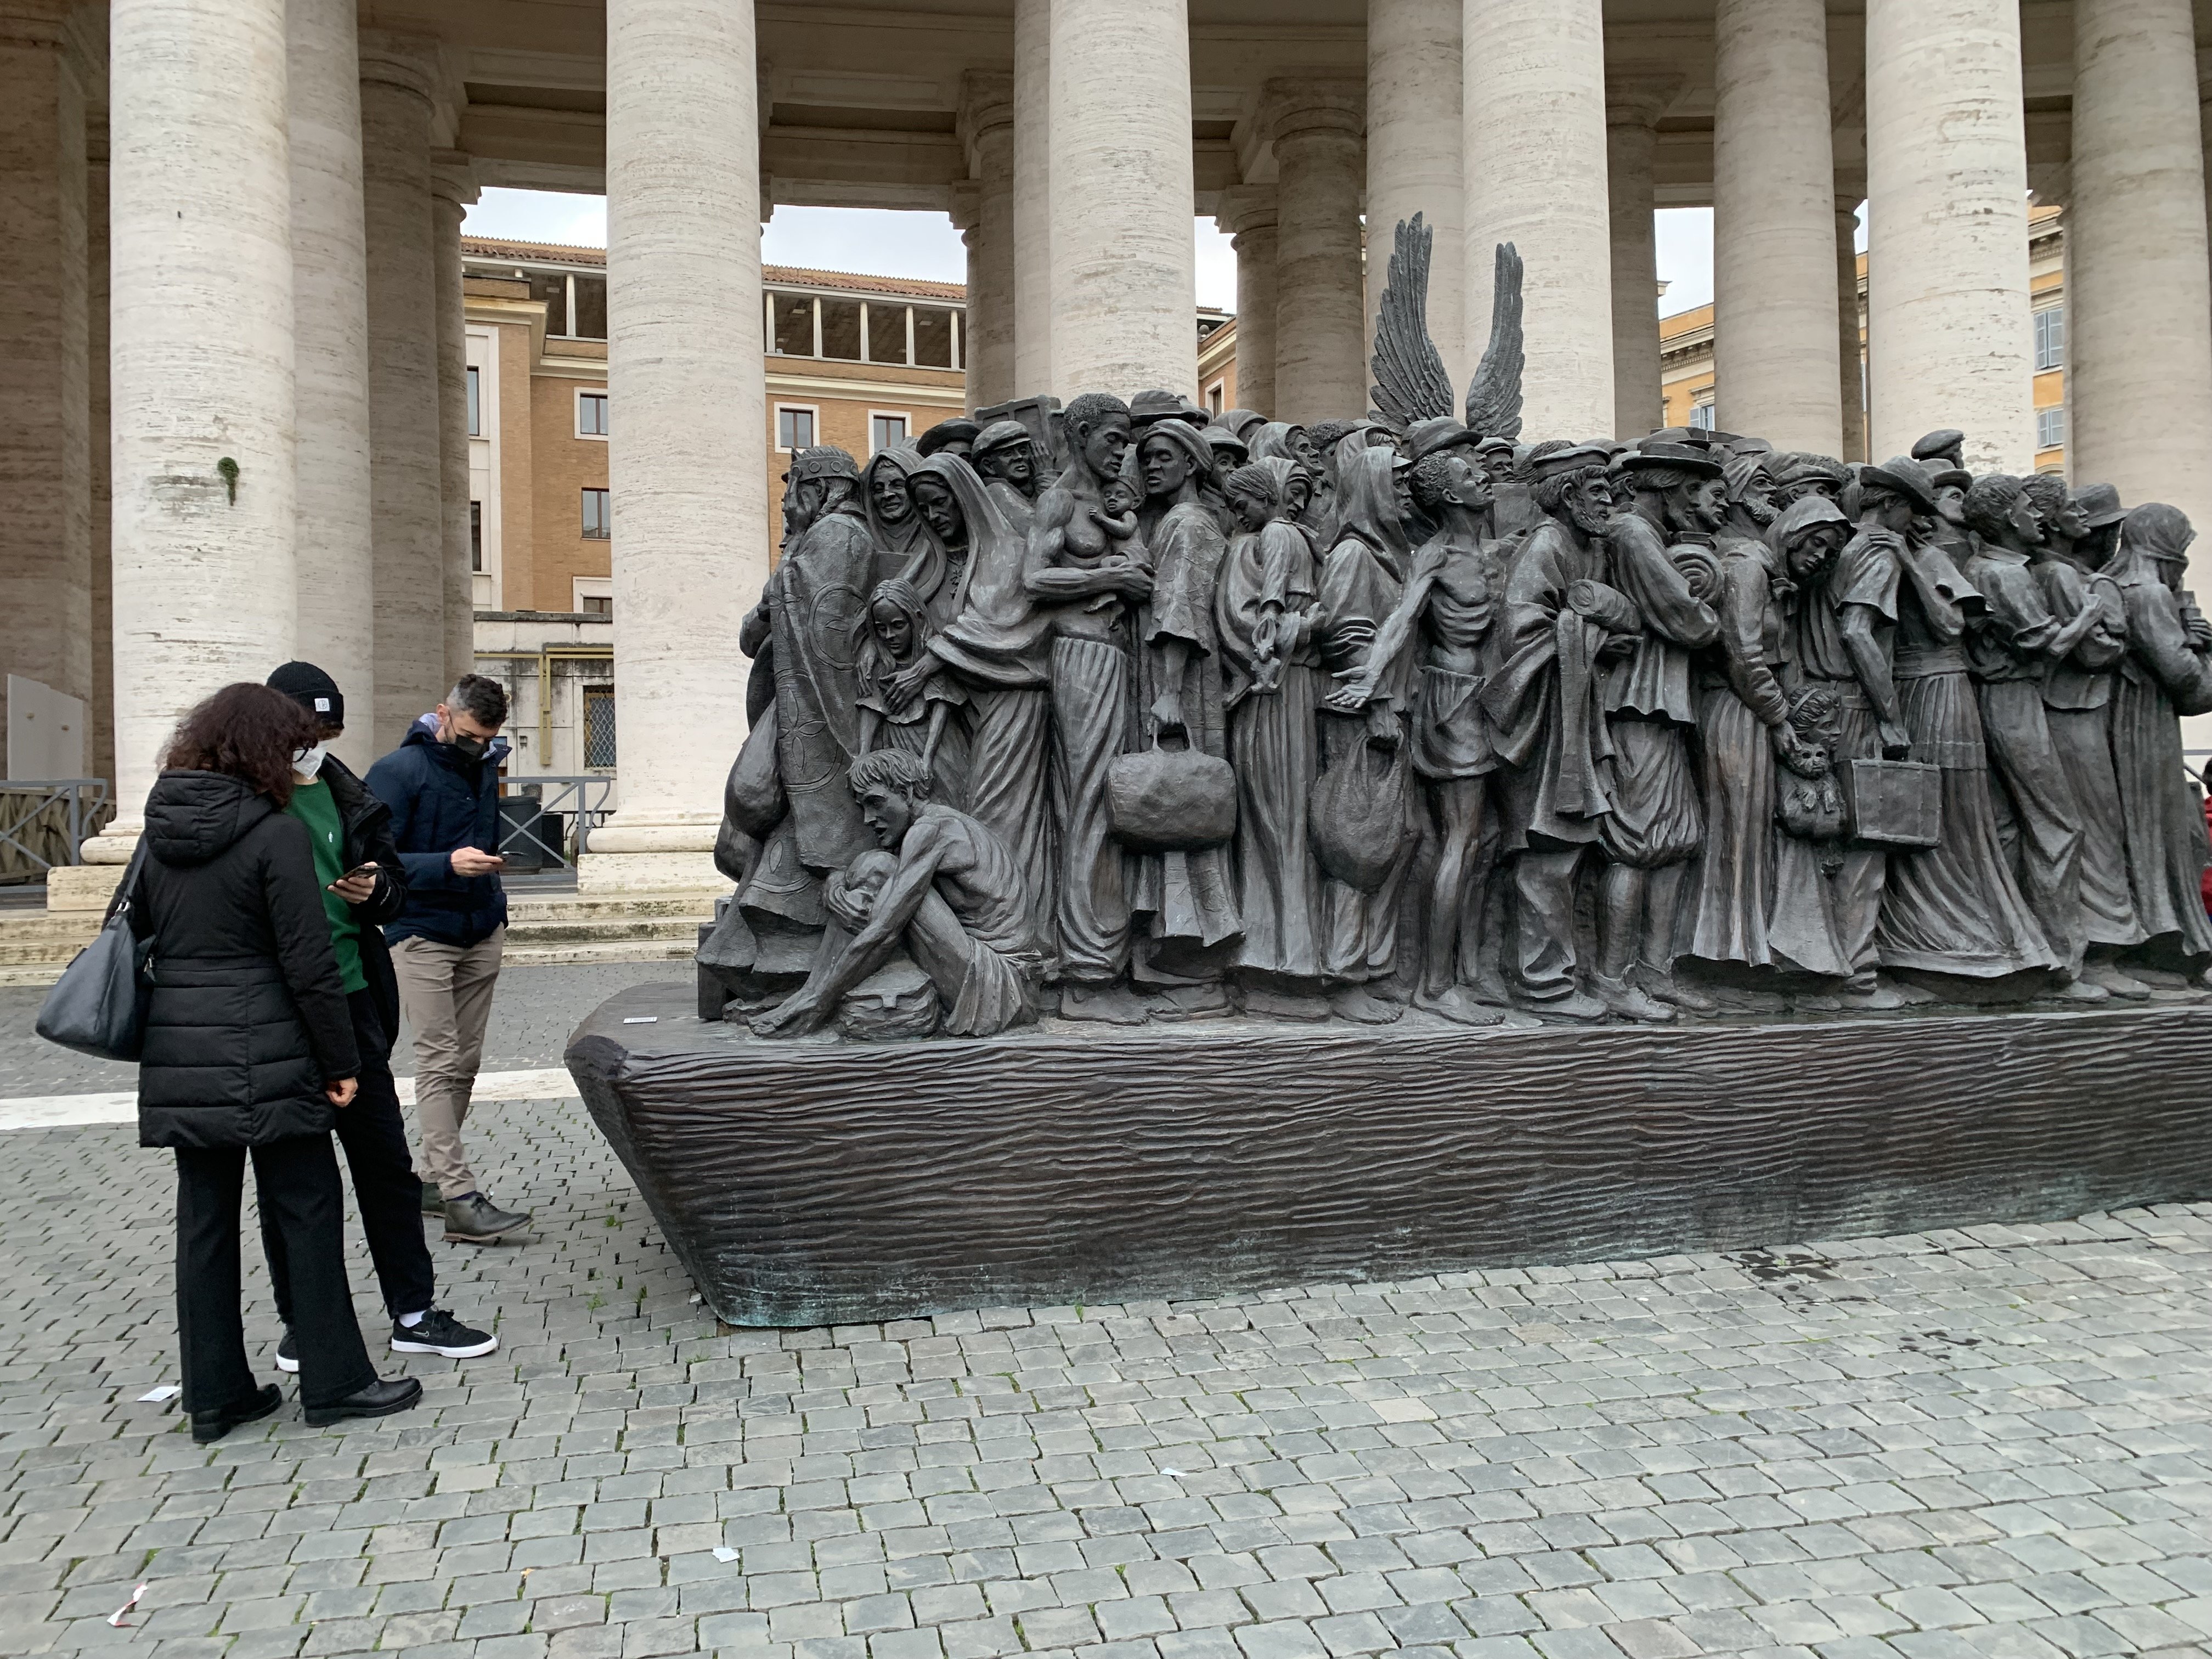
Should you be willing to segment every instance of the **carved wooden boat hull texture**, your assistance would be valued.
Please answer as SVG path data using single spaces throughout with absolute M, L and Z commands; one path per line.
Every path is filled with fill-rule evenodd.
M 1450 1269 L 1613 1259 L 2021 1221 L 2212 1196 L 2212 1007 L 2153 1006 L 2124 1012 L 1967 1013 L 1778 1024 L 1468 1030 L 1413 1019 L 1382 1029 L 1233 1022 L 889 1044 L 757 1042 L 739 1027 L 698 1023 L 688 985 L 625 991 L 579 1027 L 566 1056 L 585 1099 L 712 1310 L 732 1325 L 799 1326 L 870 1322 L 970 1308 L 1236 1295 L 1288 1285 L 1413 1278 Z

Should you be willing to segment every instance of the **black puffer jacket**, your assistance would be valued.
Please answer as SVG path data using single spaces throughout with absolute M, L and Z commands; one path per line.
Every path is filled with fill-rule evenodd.
M 210 772 L 170 771 L 157 779 L 146 808 L 148 852 L 130 914 L 135 932 L 153 937 L 153 988 L 141 1061 L 139 1118 L 142 1146 L 204 1147 L 255 1145 L 331 1128 L 334 1109 L 322 1091 L 327 1084 L 355 1074 L 360 1062 L 306 829 L 240 779 Z

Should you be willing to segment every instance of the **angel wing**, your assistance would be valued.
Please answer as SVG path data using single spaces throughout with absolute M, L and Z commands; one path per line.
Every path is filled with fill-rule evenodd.
M 1450 415 L 1453 399 L 1450 379 L 1428 331 L 1425 313 L 1433 234 L 1418 211 L 1410 221 L 1398 222 L 1395 249 L 1389 264 L 1387 284 L 1378 303 L 1371 359 L 1374 405 L 1377 413 L 1401 428 L 1417 420 Z
M 1479 436 L 1517 439 L 1522 428 L 1522 380 L 1525 360 L 1523 330 L 1522 262 L 1514 244 L 1507 242 L 1497 246 L 1491 335 L 1489 343 L 1468 391 L 1464 423 Z

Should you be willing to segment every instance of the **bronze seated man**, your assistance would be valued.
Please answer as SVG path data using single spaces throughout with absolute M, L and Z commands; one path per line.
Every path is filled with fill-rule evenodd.
M 865 754 L 849 769 L 848 783 L 882 850 L 864 853 L 824 882 L 823 903 L 832 920 L 812 971 L 802 988 L 752 1024 L 761 1036 L 798 1036 L 817 1029 L 836 1014 L 841 1000 L 903 948 L 937 991 L 941 1030 L 957 1036 L 988 1036 L 1035 1018 L 1042 959 L 1032 929 L 1020 870 L 999 836 L 973 817 L 932 799 L 933 775 L 921 758 L 900 750 L 881 750 Z

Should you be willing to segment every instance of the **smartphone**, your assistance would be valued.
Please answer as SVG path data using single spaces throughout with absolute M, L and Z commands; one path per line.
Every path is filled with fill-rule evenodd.
M 380 873 L 380 866 L 372 863 L 358 866 L 347 872 L 339 880 L 345 881 L 374 878 Z M 339 884 L 334 881 L 328 888 L 334 888 Z

